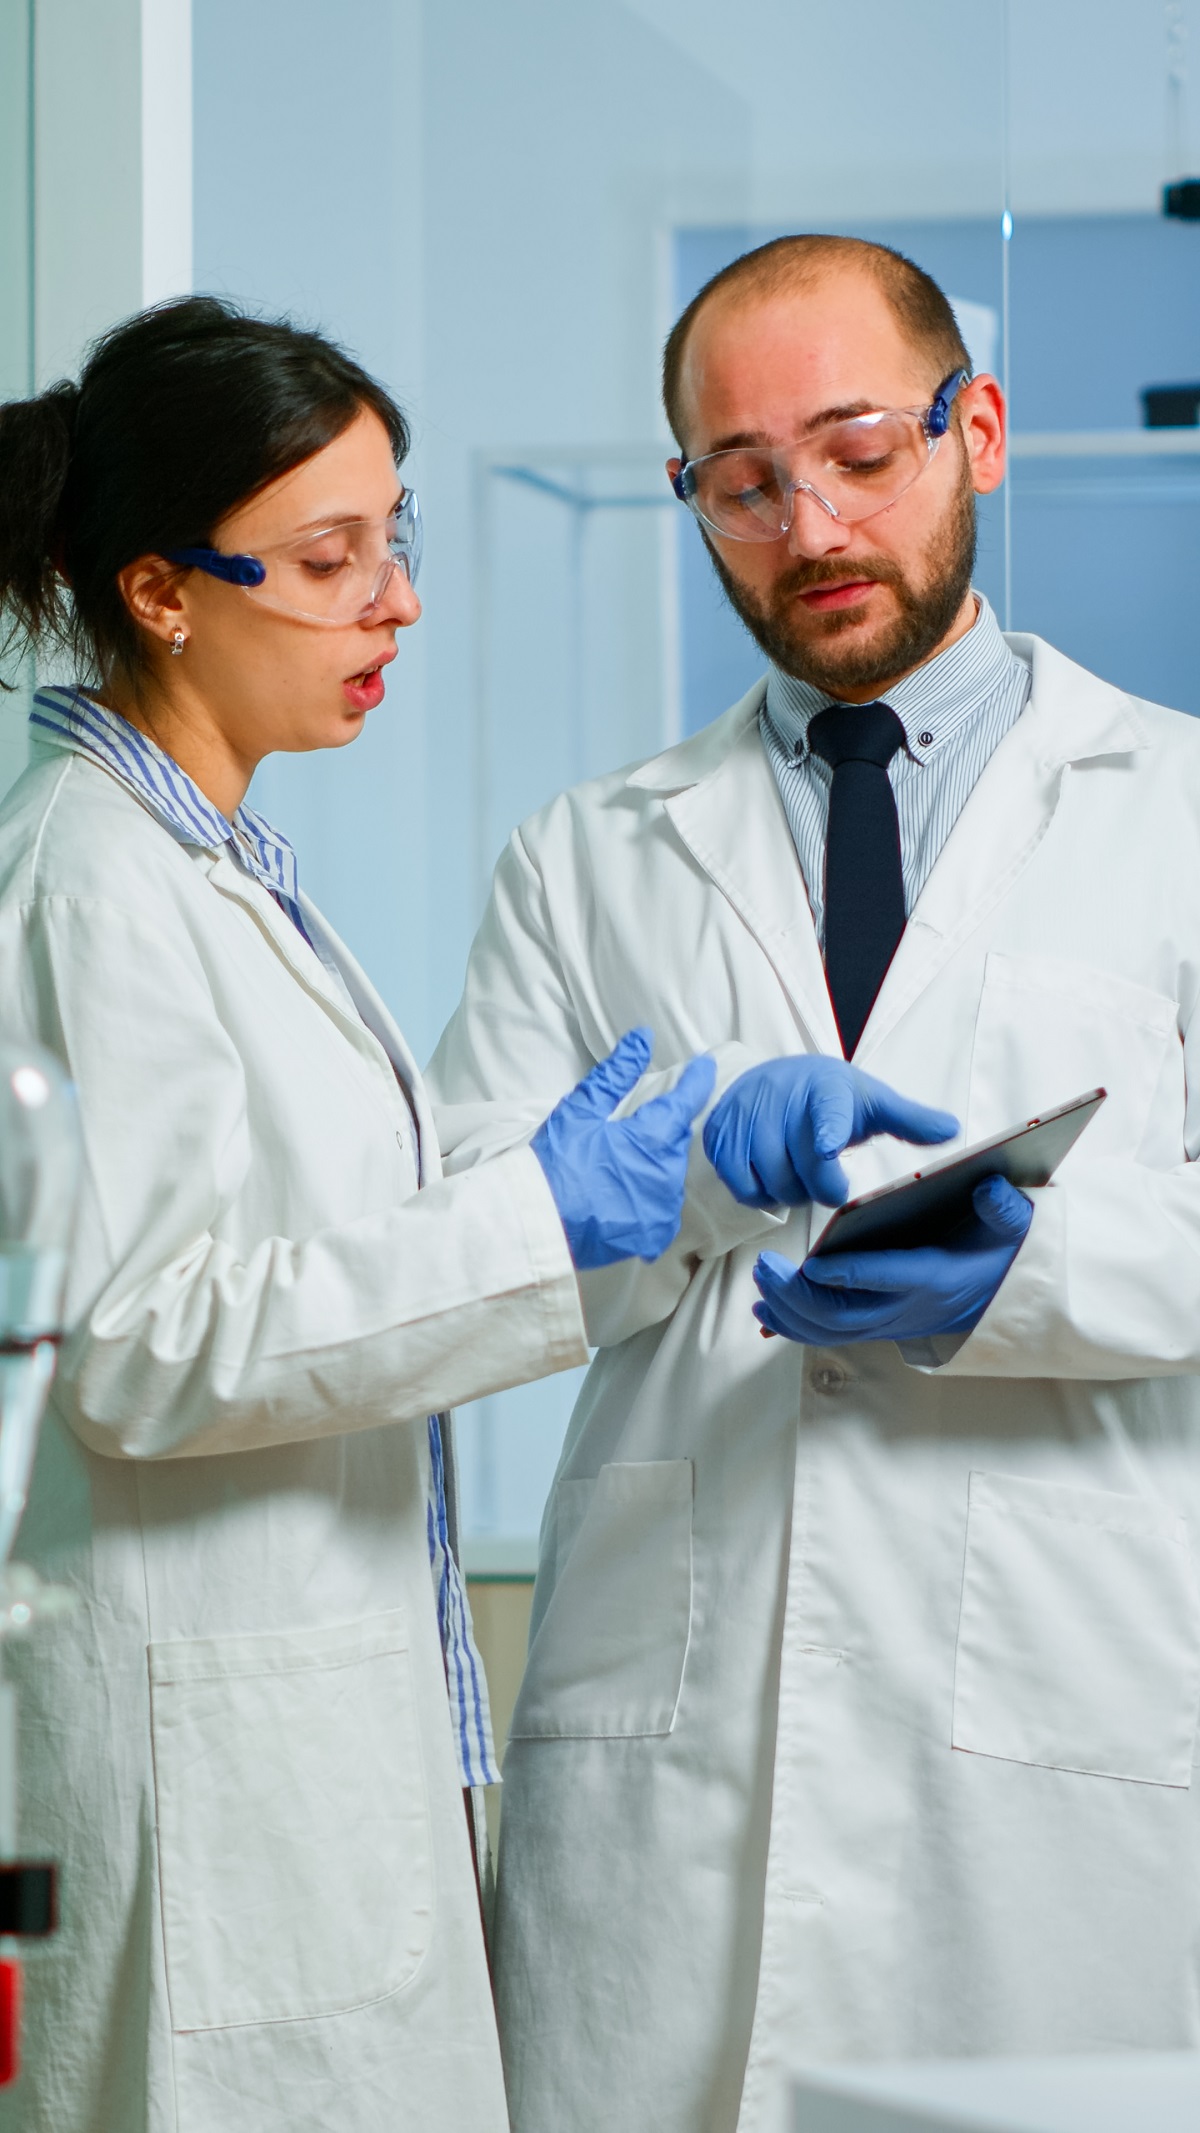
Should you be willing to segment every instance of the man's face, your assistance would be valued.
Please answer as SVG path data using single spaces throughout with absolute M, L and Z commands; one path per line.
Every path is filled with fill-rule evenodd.
M 969 628 L 975 612 L 969 591 L 975 546 L 974 494 L 993 490 L 1003 476 L 1004 407 L 998 385 L 985 376 L 961 390 L 952 427 L 918 480 L 886 509 L 849 524 L 831 517 L 811 496 L 795 494 L 791 528 L 775 542 L 747 543 L 704 531 L 717 571 L 735 609 L 774 664 L 843 701 L 868 701 Z M 837 270 L 804 291 L 748 300 L 717 298 L 696 322 L 688 342 L 682 378 L 682 419 L 689 458 L 739 444 L 792 446 L 823 416 L 891 407 L 926 408 L 941 381 L 905 339 L 883 295 L 866 276 Z

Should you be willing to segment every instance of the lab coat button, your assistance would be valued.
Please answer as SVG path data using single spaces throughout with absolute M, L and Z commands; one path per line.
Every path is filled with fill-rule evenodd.
M 828 1394 L 840 1391 L 847 1382 L 847 1373 L 837 1365 L 825 1364 L 817 1367 L 813 1373 L 813 1382 L 816 1390 Z

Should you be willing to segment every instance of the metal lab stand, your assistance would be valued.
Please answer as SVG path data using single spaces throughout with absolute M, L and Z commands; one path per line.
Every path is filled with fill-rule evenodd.
M 0 1665 L 7 1639 L 23 1636 L 73 1609 L 73 1595 L 43 1582 L 29 1566 L 12 1562 L 11 1555 L 26 1500 L 43 1412 L 54 1372 L 63 1319 L 68 1252 L 73 1235 L 81 1169 L 81 1148 L 74 1090 L 55 1060 L 35 1046 L 0 1041 Z M 56 1867 L 52 1861 L 21 1858 L 19 1845 L 16 1693 L 0 1672 L 0 2087 L 13 2082 L 19 2070 L 22 1941 L 52 1933 L 57 1917 Z

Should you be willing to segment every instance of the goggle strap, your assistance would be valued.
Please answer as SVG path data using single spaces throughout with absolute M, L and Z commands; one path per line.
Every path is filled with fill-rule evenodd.
M 945 379 L 939 387 L 925 416 L 925 426 L 930 436 L 937 438 L 944 436 L 948 430 L 951 404 L 962 386 L 969 381 L 969 371 L 960 368 Z M 690 490 L 686 479 L 692 467 L 692 462 L 685 461 L 670 483 L 677 498 L 686 504 L 694 492 L 694 481 Z
M 247 554 L 226 555 L 208 546 L 194 546 L 166 551 L 163 559 L 183 567 L 195 568 L 212 577 L 236 586 L 251 588 L 261 586 L 267 575 L 266 565 L 259 559 Z M 420 513 L 415 491 L 408 490 L 398 512 L 389 515 L 399 530 L 399 548 L 407 560 L 419 539 Z
M 960 389 L 969 379 L 969 373 L 963 369 L 959 369 L 944 380 L 934 397 L 926 417 L 926 427 L 930 436 L 937 438 L 944 436 L 948 430 L 951 404 Z
M 264 582 L 267 574 L 265 565 L 258 559 L 246 554 L 225 555 L 209 547 L 190 547 L 165 552 L 165 560 L 184 567 L 195 568 L 212 577 L 237 586 L 256 587 Z

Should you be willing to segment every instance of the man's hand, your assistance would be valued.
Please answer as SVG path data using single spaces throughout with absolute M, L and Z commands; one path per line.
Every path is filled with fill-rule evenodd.
M 740 1075 L 714 1106 L 703 1131 L 705 1154 L 736 1200 L 758 1208 L 815 1202 L 839 1206 L 848 1196 L 848 1179 L 838 1158 L 845 1148 L 884 1133 L 923 1146 L 952 1139 L 960 1128 L 953 1115 L 912 1101 L 843 1060 L 823 1055 L 802 1055 L 769 1061 Z
M 1009 1271 L 1032 1221 L 1033 1209 L 1028 1198 L 997 1174 L 977 1184 L 973 1194 L 974 1213 L 943 1246 L 842 1253 L 808 1259 L 800 1269 L 777 1253 L 760 1254 L 754 1275 L 762 1300 L 753 1308 L 764 1329 L 805 1345 L 838 1346 L 867 1341 L 913 1341 L 972 1331 Z

